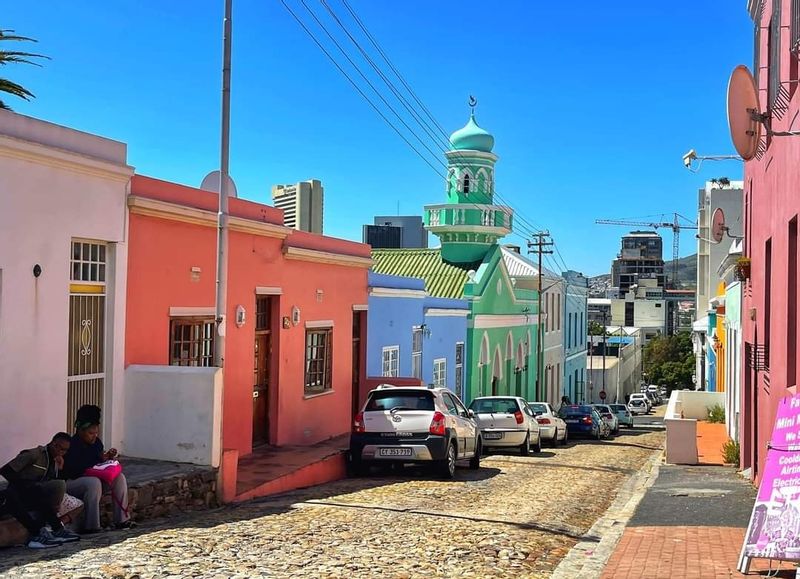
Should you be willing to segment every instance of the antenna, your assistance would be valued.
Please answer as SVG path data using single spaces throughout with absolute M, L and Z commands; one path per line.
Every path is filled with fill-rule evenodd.
M 719 207 L 714 210 L 712 215 L 711 226 L 711 236 L 714 243 L 719 244 L 722 240 L 726 231 L 724 211 Z
M 737 151 L 746 162 L 756 156 L 762 133 L 762 126 L 767 136 L 773 137 L 780 136 L 800 136 L 800 131 L 771 131 L 771 115 L 769 110 L 765 113 L 760 112 L 757 86 L 754 77 L 745 65 L 738 65 L 733 71 L 729 80 L 727 105 L 728 109 L 728 122 L 732 140 Z
M 200 189 L 211 192 L 219 193 L 220 189 L 221 173 L 219 170 L 214 170 L 207 174 L 201 182 Z M 232 178 L 228 175 L 227 179 L 228 185 L 228 193 L 230 197 L 237 198 L 238 196 L 235 184 Z

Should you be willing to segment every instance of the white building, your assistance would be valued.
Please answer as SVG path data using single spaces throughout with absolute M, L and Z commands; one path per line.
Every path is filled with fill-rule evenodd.
M 587 358 L 588 389 L 586 398 L 588 403 L 603 403 L 600 392 L 605 390 L 606 394 L 605 403 L 626 403 L 630 394 L 638 392 L 642 381 L 643 341 L 641 329 L 633 327 L 607 326 L 605 340 L 608 350 L 604 360 L 602 353 L 603 336 L 592 336 L 593 354 Z
M 284 211 L 284 225 L 290 228 L 318 234 L 323 234 L 323 212 L 324 188 L 319 180 L 314 179 L 290 185 L 276 185 L 272 187 L 272 194 L 274 206 Z
M 710 300 L 715 297 L 720 278 L 718 269 L 727 257 L 733 236 L 740 238 L 743 234 L 743 181 L 731 181 L 729 185 L 723 186 L 710 180 L 698 194 L 697 272 L 696 304 L 697 303 L 696 319 L 701 319 L 706 316 Z M 730 235 L 725 234 L 722 243 L 713 243 L 711 227 L 713 214 L 718 207 L 723 211 Z
M 103 437 L 107 446 L 120 446 L 123 429 L 123 377 L 127 251 L 126 246 L 127 194 L 133 169 L 127 165 L 127 149 L 125 144 L 9 112 L 0 110 L 0 303 L 0 425 L 0 464 L 5 462 L 21 449 L 44 443 L 57 431 L 71 431 L 76 408 L 83 403 L 96 403 L 103 408 Z

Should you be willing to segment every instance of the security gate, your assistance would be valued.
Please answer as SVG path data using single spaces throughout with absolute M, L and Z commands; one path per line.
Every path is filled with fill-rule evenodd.
M 103 408 L 105 379 L 106 261 L 106 246 L 102 243 L 82 241 L 72 241 L 68 355 L 67 402 L 67 427 L 71 430 L 77 409 L 84 404 L 93 404 Z

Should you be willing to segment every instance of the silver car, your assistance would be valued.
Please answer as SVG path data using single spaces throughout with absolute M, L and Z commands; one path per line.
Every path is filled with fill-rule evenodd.
M 594 408 L 608 426 L 611 434 L 616 434 L 620 431 L 619 421 L 616 415 L 609 405 L 603 404 L 592 404 Z
M 523 456 L 530 453 L 531 447 L 536 452 L 541 452 L 542 443 L 539 425 L 526 401 L 522 397 L 501 396 L 475 398 L 470 405 L 480 430 L 484 448 L 512 448 L 517 447 Z
M 370 465 L 391 462 L 400 464 L 411 463 L 430 463 L 445 479 L 455 476 L 456 461 L 468 459 L 470 468 L 479 469 L 482 450 L 480 433 L 471 413 L 456 395 L 444 388 L 400 387 L 382 385 L 370 392 L 362 411 L 355 416 L 350 441 L 351 466 L 356 474 L 364 473 Z

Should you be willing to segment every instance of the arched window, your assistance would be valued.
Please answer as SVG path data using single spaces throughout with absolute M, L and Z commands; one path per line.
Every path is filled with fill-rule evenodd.
M 469 193 L 470 191 L 470 177 L 468 173 L 465 173 L 463 177 L 462 187 L 462 191 L 465 193 Z

